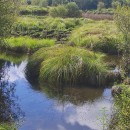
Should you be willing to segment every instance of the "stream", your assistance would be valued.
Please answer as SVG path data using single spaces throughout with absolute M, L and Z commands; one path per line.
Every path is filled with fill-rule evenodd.
M 1 98 L 4 96 L 0 96 L 0 105 L 1 103 L 0 109 L 1 113 L 4 112 L 0 116 L 0 120 L 12 120 L 18 123 L 18 130 L 102 130 L 103 125 L 102 120 L 105 113 L 106 119 L 109 122 L 112 108 L 112 102 L 111 87 L 103 87 L 105 88 L 99 87 L 81 86 L 65 87 L 61 88 L 47 85 L 30 83 L 26 77 L 25 71 L 28 61 L 26 56 L 21 58 L 13 56 L 9 57 L 5 55 L 6 56 L 0 56 L 0 71 L 1 79 L 0 77 L 1 86 L 1 90 L 5 92 L 4 97 L 6 98 Z M 11 119 L 7 118 L 11 115 Z M 3 84 L 4 82 L 4 88 Z

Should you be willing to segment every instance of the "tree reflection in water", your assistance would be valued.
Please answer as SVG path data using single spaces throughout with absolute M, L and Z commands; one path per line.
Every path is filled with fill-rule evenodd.
M 0 122 L 11 122 L 18 121 L 20 116 L 23 116 L 24 115 L 22 111 L 21 111 L 19 106 L 17 102 L 17 97 L 15 95 L 15 84 L 13 83 L 11 83 L 7 80 L 9 79 L 4 79 L 6 75 L 7 78 L 7 70 L 5 70 L 4 64 L 5 66 L 5 61 L 1 61 L 0 59 Z

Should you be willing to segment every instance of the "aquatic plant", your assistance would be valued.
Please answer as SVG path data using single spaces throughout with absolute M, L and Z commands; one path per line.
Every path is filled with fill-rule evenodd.
M 42 48 L 35 53 L 31 58 L 27 68 L 30 68 L 28 69 L 27 70 L 29 75 L 27 76 L 30 76 L 34 74 L 35 73 L 29 70 L 33 70 L 37 72 L 35 72 L 40 79 L 41 80 L 51 83 L 89 83 L 94 85 L 97 84 L 103 83 L 103 81 L 105 78 L 105 73 L 107 73 L 107 68 L 105 64 L 105 63 L 102 62 L 102 57 L 104 56 L 100 54 L 96 54 L 90 51 L 83 49 L 75 47 L 59 45 L 60 46 L 56 46 L 49 48 Z

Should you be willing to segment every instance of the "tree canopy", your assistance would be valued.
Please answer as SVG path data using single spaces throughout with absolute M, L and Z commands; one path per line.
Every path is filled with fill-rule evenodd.
M 6 37 L 8 35 L 10 31 L 11 26 L 15 19 L 16 7 L 16 1 L 14 0 L 0 0 L 0 38 Z

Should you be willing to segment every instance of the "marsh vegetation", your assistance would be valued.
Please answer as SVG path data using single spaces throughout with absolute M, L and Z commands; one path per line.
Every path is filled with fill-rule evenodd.
M 103 87 L 116 85 L 122 91 L 114 97 L 113 115 L 108 129 L 117 129 L 121 130 L 130 129 L 129 122 L 130 124 L 129 117 L 129 89 L 130 81 L 129 77 L 130 67 L 129 68 L 130 60 L 130 37 L 129 39 L 130 31 L 130 4 L 129 0 L 104 0 L 103 2 L 95 0 L 74 0 L 71 2 L 68 0 L 21 0 L 18 2 L 11 0 L 4 2 L 1 0 L 0 3 L 0 50 L 4 52 L 0 54 L 0 59 L 6 61 L 8 66 L 20 66 L 23 62 L 26 76 L 22 74 L 22 78 L 30 82 L 33 87 L 33 81 L 40 85 L 40 91 L 44 91 L 49 97 L 55 97 L 61 101 L 63 97 L 55 94 L 55 87 L 58 92 L 58 94 L 62 92 L 61 90 L 65 88 L 65 86 L 70 86 L 71 90 L 76 92 L 77 88 L 71 86 L 82 85 L 91 86 L 91 89 L 95 87 L 99 89 Z M 9 87 L 5 84 L 5 88 L 2 87 L 2 92 L 0 89 L 0 98 L 5 96 L 3 104 L 11 102 L 12 97 L 8 97 L 13 89 L 6 91 L 4 89 Z M 14 124 L 15 120 L 10 120 L 15 118 L 8 115 L 14 115 L 14 113 L 12 114 L 11 104 L 5 104 L 7 107 L 7 115 L 3 117 L 7 120 L 7 124 Z M 12 128 L 8 127 L 5 120 L 1 117 L 0 116 L 1 127 L 6 130 L 11 129 L 13 130 L 15 126 L 11 125 Z M 72 93 L 70 92 L 66 95 L 72 94 L 72 100 L 74 98 L 79 99 Z M 16 53 L 18 56 L 14 58 L 14 54 L 10 56 L 10 53 Z M 76 106 L 81 101 L 73 101 Z M 109 57 L 115 57 L 118 61 L 111 59 Z M 43 86 L 42 84 L 47 84 L 48 88 Z M 0 108 L 1 112 L 6 108 Z M 65 93 L 68 92 L 67 87 Z M 50 88 L 53 91 L 49 91 Z M 79 95 L 82 95 L 82 91 Z M 23 56 L 19 55 L 23 54 Z

